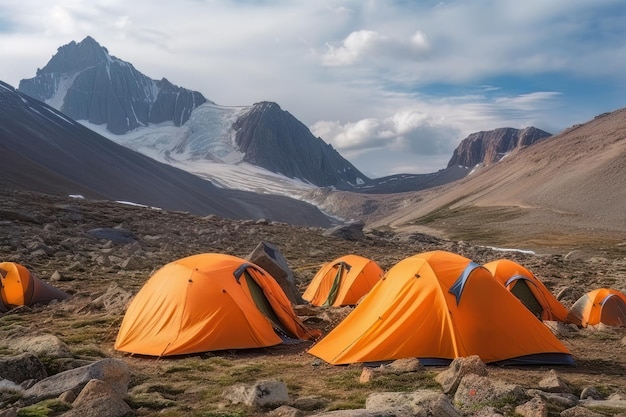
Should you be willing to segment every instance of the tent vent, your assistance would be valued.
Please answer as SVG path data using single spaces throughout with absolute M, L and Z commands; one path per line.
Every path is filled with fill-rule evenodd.
M 449 293 L 454 294 L 456 298 L 457 305 L 459 305 L 461 296 L 465 285 L 470 275 L 476 268 L 480 268 L 480 265 L 472 261 L 471 260 L 461 275 L 449 289 Z

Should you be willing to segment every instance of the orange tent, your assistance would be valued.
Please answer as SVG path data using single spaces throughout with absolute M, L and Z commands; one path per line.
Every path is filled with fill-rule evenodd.
M 626 295 L 615 289 L 604 288 L 600 288 L 587 293 L 577 300 L 572 306 L 569 313 L 572 318 L 579 319 L 583 327 L 590 325 L 596 325 L 600 323 L 612 326 L 626 327 Z
M 343 321 L 307 352 L 332 364 L 385 361 L 416 356 L 423 364 L 445 364 L 458 357 L 477 355 L 486 363 L 495 362 L 525 364 L 574 364 L 569 351 L 542 322 L 538 320 L 484 268 L 462 256 L 444 251 L 434 251 L 420 254 L 404 259 L 391 268 Z
M 40 303 L 48 303 L 54 300 L 63 300 L 69 297 L 67 293 L 44 282 L 30 272 L 27 268 L 20 264 L 12 262 L 1 262 L 0 267 L 0 312 L 5 312 L 15 307 L 24 305 L 31 306 Z
M 524 267 L 516 262 L 506 259 L 500 259 L 482 265 L 490 271 L 496 280 L 503 284 L 507 290 L 517 297 L 535 316 L 541 320 L 557 321 L 568 322 L 568 311 L 556 298 L 550 291 L 534 274 Z M 581 324 L 578 321 L 574 324 Z
M 273 277 L 261 268 L 238 257 L 222 254 L 208 253 L 191 256 L 169 263 L 157 271 L 144 285 L 129 305 L 121 325 L 115 344 L 115 349 L 125 352 L 157 356 L 175 355 L 228 349 L 255 348 L 280 344 L 282 340 L 278 333 L 287 338 L 310 339 L 320 335 L 305 328 L 295 313 L 289 300 Z
M 333 306 L 354 305 L 383 277 L 384 272 L 375 261 L 358 255 L 348 254 L 328 263 L 324 264 L 314 277 L 301 298 L 317 306 Z

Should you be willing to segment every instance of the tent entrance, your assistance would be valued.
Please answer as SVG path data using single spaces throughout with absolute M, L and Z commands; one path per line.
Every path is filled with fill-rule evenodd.
M 343 262 L 339 262 L 341 263 L 336 264 L 337 270 L 332 283 L 328 296 L 326 300 L 321 306 L 332 306 L 336 300 L 344 273 L 344 269 L 349 270 L 350 267 Z
M 254 279 L 247 270 L 243 270 L 243 275 L 253 301 L 256 306 L 271 323 L 276 333 L 283 338 L 284 336 L 293 337 L 289 331 L 283 326 L 280 320 L 274 311 L 269 301 L 265 295 L 262 288 Z
M 513 285 L 511 292 L 513 294 L 538 318 L 540 319 L 543 312 L 543 308 L 541 304 L 537 299 L 532 292 L 525 279 L 517 279 Z

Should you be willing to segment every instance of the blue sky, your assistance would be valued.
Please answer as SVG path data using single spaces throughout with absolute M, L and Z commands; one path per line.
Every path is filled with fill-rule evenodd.
M 466 0 L 448 1 L 303 0 L 229 1 L 195 0 L 166 1 L 79 0 L 0 0 L 0 79 L 17 87 L 20 79 L 31 78 L 62 45 L 91 36 L 115 56 L 131 63 L 140 71 L 154 79 L 166 78 L 177 85 L 199 91 L 207 98 L 221 105 L 247 105 L 264 100 L 277 102 L 371 178 L 397 173 L 429 173 L 445 167 L 458 143 L 471 133 L 503 127 L 537 127 L 554 133 L 603 113 L 626 106 L 626 3 L 621 0 Z

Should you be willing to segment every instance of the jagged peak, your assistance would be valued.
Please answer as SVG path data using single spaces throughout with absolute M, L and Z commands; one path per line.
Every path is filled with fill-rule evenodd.
M 262 102 L 257 102 L 253 104 L 253 107 L 256 108 L 263 110 L 282 110 L 280 106 L 275 102 L 267 101 L 260 101 Z
M 111 58 L 106 48 L 102 46 L 90 36 L 88 36 L 78 43 L 72 41 L 58 48 L 57 52 L 43 68 L 37 70 L 36 75 L 51 73 L 65 73 L 73 71 L 79 70 L 109 62 Z

